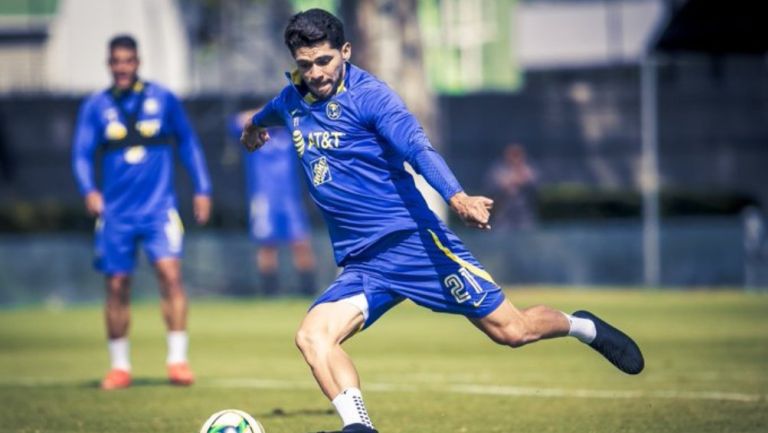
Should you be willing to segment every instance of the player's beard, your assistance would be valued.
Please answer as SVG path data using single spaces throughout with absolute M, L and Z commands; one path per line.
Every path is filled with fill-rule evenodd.
M 321 100 L 328 99 L 335 95 L 340 83 L 341 83 L 344 78 L 344 68 L 343 65 L 341 70 L 337 79 L 330 82 L 330 87 L 326 95 L 321 95 L 318 93 L 319 89 L 318 86 L 309 86 L 310 90 L 315 97 Z M 323 85 L 327 84 L 327 82 L 323 82 Z
M 115 74 L 113 78 L 114 86 L 121 90 L 126 90 L 132 88 L 138 80 L 138 76 L 135 74 L 130 74 L 128 73 L 124 74 Z M 124 83 L 120 86 L 119 83 Z

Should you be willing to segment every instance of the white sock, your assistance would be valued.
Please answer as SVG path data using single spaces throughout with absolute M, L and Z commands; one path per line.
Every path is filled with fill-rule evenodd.
M 112 339 L 108 340 L 108 348 L 112 369 L 118 369 L 126 371 L 131 371 L 131 366 L 129 358 L 129 352 L 130 346 L 127 337 Z
M 596 336 L 596 328 L 594 322 L 588 319 L 576 317 L 564 313 L 570 324 L 568 335 L 576 338 L 582 342 L 588 344 L 594 340 Z
M 167 343 L 168 349 L 167 364 L 173 364 L 187 362 L 188 336 L 186 331 L 169 331 L 167 334 Z
M 334 398 L 332 402 L 342 420 L 344 426 L 356 423 L 363 424 L 371 428 L 374 427 L 369 417 L 363 401 L 361 391 L 356 388 L 347 388 Z

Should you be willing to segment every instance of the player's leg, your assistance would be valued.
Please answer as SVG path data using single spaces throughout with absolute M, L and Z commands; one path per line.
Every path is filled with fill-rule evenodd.
M 105 314 L 108 342 L 108 348 L 110 359 L 110 370 L 101 383 L 101 389 L 110 390 L 124 388 L 130 385 L 131 379 L 130 347 L 128 337 L 128 331 L 130 323 L 130 277 L 126 273 L 106 276 L 106 293 Z
M 310 239 L 311 239 L 311 231 L 308 218 L 304 209 L 299 199 L 288 202 L 290 204 L 285 208 L 286 224 L 286 235 L 291 244 L 293 263 L 298 275 L 300 292 L 305 295 L 314 295 L 316 291 L 315 274 L 316 262 Z
M 363 325 L 364 317 L 359 308 L 344 301 L 319 304 L 311 309 L 304 318 L 296 335 L 296 344 L 309 366 L 323 393 L 331 400 L 346 388 L 359 388 L 359 378 L 356 370 L 349 357 L 341 346 L 342 342 L 354 334 Z
M 187 321 L 188 301 L 182 280 L 181 259 L 183 240 L 183 227 L 176 211 L 172 208 L 167 214 L 154 219 L 148 220 L 143 229 L 144 247 L 147 255 L 154 268 L 158 280 L 159 290 L 161 297 L 161 310 L 167 329 L 167 337 L 168 353 L 166 361 L 169 379 L 172 384 L 181 385 L 189 385 L 193 383 L 194 377 L 190 369 L 187 356 L 188 346 Z
M 375 433 L 363 401 L 358 374 L 351 360 L 340 345 L 357 332 L 369 326 L 386 312 L 404 299 L 388 290 L 388 282 L 361 271 L 354 265 L 347 265 L 335 282 L 316 299 L 302 323 L 296 337 L 296 343 L 310 367 L 323 392 L 332 402 L 343 422 L 345 432 Z
M 128 333 L 130 322 L 130 275 L 134 267 L 135 243 L 135 228 L 115 220 L 106 221 L 99 219 L 96 224 L 95 241 L 96 257 L 94 262 L 95 268 L 105 274 L 105 282 L 106 298 L 104 311 L 110 361 L 110 370 L 101 382 L 101 388 L 107 390 L 118 389 L 128 387 L 131 383 L 130 347 L 128 337 Z
M 154 266 L 159 285 L 161 300 L 161 310 L 168 332 L 186 331 L 186 326 L 188 303 L 182 280 L 181 271 L 181 260 L 172 257 L 160 258 L 154 262 Z
M 296 335 L 296 343 L 322 391 L 331 401 L 341 418 L 344 425 L 342 432 L 375 432 L 362 398 L 358 373 L 348 354 L 342 349 L 341 344 L 364 326 L 365 318 L 359 307 L 343 300 L 315 305 L 304 318 Z
M 126 274 L 119 274 L 115 275 L 109 275 L 105 278 L 106 286 L 106 292 L 105 317 L 108 338 L 111 340 L 127 338 L 130 321 L 130 276 Z
M 256 256 L 257 266 L 259 272 L 263 293 L 268 296 L 276 296 L 280 291 L 280 285 L 278 271 L 279 267 L 278 254 L 278 249 L 275 243 L 264 243 L 258 248 Z
M 442 284 L 442 289 L 410 293 L 405 280 L 400 290 L 415 302 L 435 310 L 461 314 L 465 316 L 495 342 L 512 347 L 519 347 L 539 340 L 570 335 L 591 346 L 617 367 L 628 374 L 637 374 L 643 369 L 644 361 L 637 344 L 625 334 L 588 312 L 579 312 L 569 315 L 546 306 L 538 306 L 520 310 L 507 301 L 499 287 L 453 233 L 441 226 L 430 230 L 422 231 L 418 240 L 411 238 L 404 244 L 412 251 L 422 248 L 431 262 L 425 268 L 433 269 Z M 419 262 L 413 261 L 408 264 L 411 274 L 422 272 Z
M 291 243 L 291 247 L 293 259 L 293 263 L 298 275 L 301 293 L 305 295 L 314 295 L 316 289 L 315 280 L 315 259 L 311 244 L 308 238 L 302 238 Z
M 158 279 L 161 297 L 161 309 L 167 330 L 167 346 L 168 350 L 166 361 L 170 383 L 178 385 L 191 385 L 194 381 L 194 377 L 189 366 L 187 354 L 188 350 L 187 318 L 188 310 L 188 303 L 181 276 L 181 260 L 174 258 L 163 258 L 153 262 Z
M 570 315 L 546 306 L 538 306 L 521 310 L 516 308 L 510 302 L 505 301 L 491 313 L 481 318 L 469 318 L 472 322 L 495 342 L 512 347 L 519 347 L 543 339 L 567 336 L 573 336 L 596 350 L 618 368 L 628 374 L 638 374 L 644 367 L 644 360 L 638 345 L 627 335 L 588 312 L 580 311 Z
M 469 320 L 495 342 L 512 347 L 519 347 L 543 339 L 567 336 L 570 328 L 568 318 L 561 312 L 545 306 L 538 306 L 521 310 L 517 308 L 506 300 L 498 306 L 494 311 L 482 318 L 470 318 Z

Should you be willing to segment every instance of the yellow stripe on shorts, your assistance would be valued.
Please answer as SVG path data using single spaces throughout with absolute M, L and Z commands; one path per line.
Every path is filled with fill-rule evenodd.
M 486 271 L 464 260 L 456 255 L 441 243 L 437 235 L 430 229 L 428 229 L 437 247 L 450 259 L 466 269 L 473 274 L 491 283 L 496 284 L 491 275 Z
M 176 209 L 173 208 L 168 210 L 168 217 L 170 222 L 179 230 L 180 234 L 185 234 L 185 229 L 183 223 Z

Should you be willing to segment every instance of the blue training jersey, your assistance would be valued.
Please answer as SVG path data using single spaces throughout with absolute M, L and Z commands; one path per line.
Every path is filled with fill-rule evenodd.
M 294 210 L 303 211 L 302 198 L 300 188 L 296 181 L 298 172 L 290 132 L 282 127 L 269 128 L 270 144 L 257 152 L 249 152 L 244 149 L 244 168 L 246 176 L 246 190 L 249 204 L 257 196 L 269 202 L 270 208 L 276 211 L 290 211 Z M 230 135 L 239 141 L 242 129 L 235 116 L 230 121 Z
M 311 197 L 321 210 L 327 224 L 337 263 L 341 265 L 389 233 L 439 225 L 440 221 L 429 208 L 415 185 L 413 177 L 404 168 L 404 161 L 411 162 L 422 151 L 433 150 L 422 128 L 397 95 L 384 83 L 360 68 L 347 64 L 345 78 L 334 96 L 325 100 L 313 101 L 310 94 L 300 91 L 301 81 L 296 73 L 288 77 L 293 81 L 251 119 L 254 124 L 264 126 L 282 124 L 292 131 L 292 140 L 308 182 Z
M 169 208 L 177 207 L 173 186 L 174 146 L 175 141 L 180 159 L 190 174 L 196 194 L 210 195 L 211 185 L 202 149 L 179 100 L 172 92 L 153 82 L 138 81 L 130 90 L 121 92 L 110 88 L 93 94 L 81 105 L 74 138 L 72 157 L 72 166 L 80 192 L 84 195 L 97 189 L 94 173 L 94 152 L 103 149 L 102 190 L 105 204 L 104 215 L 108 217 L 141 217 L 165 214 Z M 135 125 L 135 132 L 127 130 L 131 124 Z

